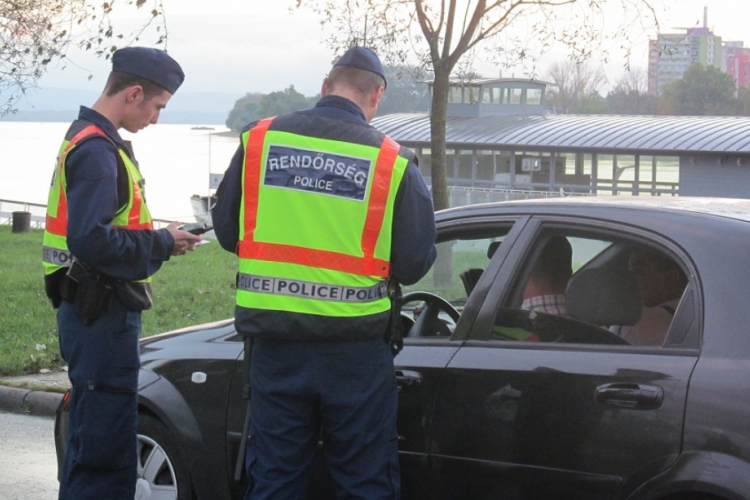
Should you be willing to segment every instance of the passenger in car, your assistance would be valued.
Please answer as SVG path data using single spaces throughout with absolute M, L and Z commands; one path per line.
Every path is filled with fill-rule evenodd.
M 642 301 L 644 307 L 641 318 L 637 323 L 623 333 L 623 337 L 633 345 L 662 346 L 678 304 L 687 284 L 687 278 L 683 272 L 673 260 L 660 253 L 645 249 L 635 249 L 629 260 L 629 268 L 637 277 L 641 291 Z
M 566 286 L 572 274 L 572 246 L 565 236 L 558 236 L 550 239 L 546 244 L 541 254 L 535 263 L 525 287 L 523 297 L 522 309 L 530 310 L 563 316 L 568 316 L 565 304 Z

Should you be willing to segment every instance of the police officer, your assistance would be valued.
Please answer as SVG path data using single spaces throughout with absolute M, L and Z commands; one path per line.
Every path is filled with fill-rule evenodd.
M 322 431 L 326 461 L 337 488 L 339 498 L 398 499 L 400 483 L 396 425 L 397 393 L 392 352 L 386 338 L 391 310 L 388 282 L 414 283 L 426 274 L 436 258 L 434 212 L 430 194 L 417 168 L 415 156 L 370 125 L 386 86 L 385 72 L 377 55 L 370 49 L 353 46 L 335 64 L 322 86 L 321 97 L 314 108 L 250 124 L 241 135 L 242 141 L 224 177 L 213 213 L 214 230 L 222 247 L 239 255 L 235 325 L 239 332 L 254 339 L 250 367 L 252 424 L 245 462 L 251 483 L 246 499 L 303 499 L 308 470 Z
M 136 491 L 137 473 L 136 444 L 137 414 L 138 341 L 141 327 L 141 311 L 151 306 L 151 277 L 171 255 L 182 255 L 201 238 L 177 229 L 177 222 L 162 230 L 154 230 L 144 194 L 144 183 L 131 147 L 117 132 L 121 127 L 133 133 L 157 122 L 160 113 L 185 78 L 179 64 L 161 50 L 131 47 L 118 50 L 112 55 L 112 69 L 104 91 L 92 108 L 81 107 L 78 119 L 72 123 L 61 146 L 49 195 L 43 254 L 47 294 L 58 309 L 57 317 L 61 354 L 68 365 L 71 384 L 69 442 L 60 477 L 60 499 L 133 499 Z

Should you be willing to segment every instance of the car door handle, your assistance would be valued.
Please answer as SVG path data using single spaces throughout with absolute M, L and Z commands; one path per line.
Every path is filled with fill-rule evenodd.
M 421 373 L 415 371 L 403 370 L 396 370 L 396 379 L 399 390 L 404 387 L 419 386 L 422 381 L 422 377 Z
M 659 407 L 663 400 L 663 391 L 659 386 L 642 384 L 628 383 L 613 383 L 598 386 L 595 391 L 595 400 L 599 403 L 625 408 L 638 409 L 651 409 Z

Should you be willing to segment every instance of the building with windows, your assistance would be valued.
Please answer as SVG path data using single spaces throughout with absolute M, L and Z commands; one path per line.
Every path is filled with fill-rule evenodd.
M 750 86 L 750 48 L 744 47 L 743 41 L 733 41 L 731 42 L 726 42 L 724 46 L 726 72 L 735 78 L 738 88 L 742 86 Z
M 447 174 L 452 206 L 530 197 L 567 195 L 704 196 L 750 198 L 750 117 L 706 117 L 615 115 L 557 115 L 546 113 L 544 104 L 545 86 L 543 82 L 519 79 L 483 79 L 470 82 L 452 82 L 447 110 L 446 131 Z M 422 175 L 431 184 L 431 138 L 429 113 L 401 113 L 376 117 L 371 124 L 416 153 Z
M 725 71 L 725 61 L 723 54 L 722 38 L 715 35 L 707 26 L 707 10 L 704 9 L 704 19 L 702 27 L 686 29 L 684 33 L 666 34 L 659 34 L 656 40 L 649 41 L 648 92 L 653 95 L 659 95 L 666 85 L 682 78 L 685 72 L 692 64 L 700 63 L 707 67 L 712 66 Z

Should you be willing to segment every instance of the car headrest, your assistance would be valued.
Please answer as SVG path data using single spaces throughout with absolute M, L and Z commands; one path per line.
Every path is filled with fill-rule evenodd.
M 566 294 L 566 309 L 569 315 L 575 319 L 601 326 L 622 325 L 633 325 L 640 319 L 642 311 L 640 288 L 636 277 L 632 272 L 625 270 L 593 268 L 582 270 L 575 274 L 568 283 Z

